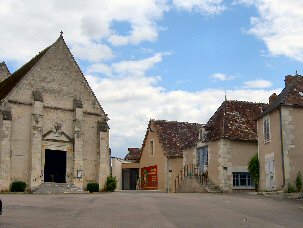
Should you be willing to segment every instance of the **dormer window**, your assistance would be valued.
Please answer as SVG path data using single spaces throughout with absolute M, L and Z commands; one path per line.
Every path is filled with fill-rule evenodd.
M 265 116 L 263 119 L 263 129 L 264 139 L 264 143 L 266 143 L 270 142 L 270 120 L 269 116 Z
M 199 129 L 199 140 L 202 140 L 203 138 L 203 129 L 201 129 L 203 128 Z

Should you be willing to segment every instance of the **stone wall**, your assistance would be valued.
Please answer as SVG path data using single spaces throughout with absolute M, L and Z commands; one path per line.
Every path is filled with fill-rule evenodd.
M 269 143 L 264 141 L 263 125 L 263 117 L 257 120 L 258 138 L 258 151 L 260 166 L 260 171 L 259 190 L 271 190 L 266 188 L 266 159 L 270 158 L 274 160 L 274 184 L 275 182 L 274 190 L 280 190 L 284 189 L 283 178 L 282 160 L 281 143 L 280 115 L 279 110 L 276 110 L 264 117 L 270 119 L 270 139 Z
M 26 181 L 31 189 L 36 188 L 43 180 L 45 149 L 55 149 L 67 151 L 67 166 L 66 181 L 85 189 L 88 182 L 99 182 L 101 188 L 103 188 L 106 178 L 110 173 L 109 131 L 106 123 L 107 117 L 87 83 L 80 70 L 70 53 L 61 37 L 48 51 L 37 64 L 1 104 L 1 110 L 10 110 L 12 114 L 10 144 L 8 149 L 8 123 L 1 119 L 1 158 L 6 159 L 9 150 L 10 169 L 3 166 L 4 160 L 0 164 L 1 173 L 0 182 L 0 190 L 8 190 L 7 183 L 4 183 L 9 174 L 10 181 L 21 180 Z M 81 177 L 76 176 L 81 171 Z
M 303 109 L 301 108 L 291 108 L 282 106 L 283 126 L 283 138 L 284 158 L 285 174 L 286 184 L 290 183 L 295 186 L 295 180 L 299 170 L 303 175 L 303 144 L 302 140 L 303 130 L 303 121 L 302 123 Z

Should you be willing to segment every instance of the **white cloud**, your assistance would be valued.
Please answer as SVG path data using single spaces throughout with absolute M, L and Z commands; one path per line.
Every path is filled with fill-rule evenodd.
M 158 86 L 156 77 L 151 77 L 141 76 L 143 77 L 130 76 L 119 78 L 98 78 L 91 75 L 87 77 L 103 107 L 109 115 L 111 131 L 111 145 L 114 155 L 122 157 L 125 156 L 128 147 L 141 147 L 149 118 L 192 122 L 206 123 L 207 121 L 224 100 L 225 91 L 218 89 L 208 89 L 201 91 L 192 92 L 184 91 L 170 91 Z M 244 89 L 240 90 L 228 90 L 227 95 L 228 99 L 232 99 L 259 102 L 267 102 L 270 95 L 275 92 L 279 94 L 280 90 L 261 90 Z
M 146 72 L 162 60 L 164 54 L 158 53 L 153 56 L 145 59 L 134 61 L 124 61 L 115 65 L 109 66 L 114 77 L 101 78 L 90 74 L 86 76 L 91 86 L 95 92 L 102 106 L 109 115 L 111 131 L 111 146 L 114 156 L 124 157 L 127 152 L 127 147 L 141 147 L 148 122 L 150 118 L 202 123 L 206 123 L 209 118 L 216 110 L 224 99 L 225 95 L 225 91 L 220 89 L 208 89 L 194 92 L 178 90 L 170 91 L 159 86 L 159 77 L 150 75 Z M 279 93 L 280 90 L 268 90 L 239 89 L 226 91 L 228 99 L 233 99 L 260 102 L 267 102 L 269 96 L 274 92 Z
M 236 78 L 235 76 L 229 76 L 225 74 L 221 73 L 215 73 L 211 75 L 210 78 L 217 80 L 225 81 L 228 80 L 232 80 Z
M 91 62 L 95 62 L 107 60 L 112 59 L 114 56 L 111 49 L 106 45 L 102 44 L 90 43 L 89 44 L 81 45 L 77 45 L 73 46 L 72 51 L 74 55 L 83 60 L 87 60 Z
M 112 71 L 110 67 L 110 66 L 107 65 L 102 63 L 96 63 L 98 64 L 93 64 L 88 68 L 88 72 L 89 74 L 92 73 L 101 73 L 106 76 L 110 76 L 112 75 Z
M 126 36 L 125 36 L 114 34 L 109 37 L 109 42 L 113 45 L 118 45 L 116 46 L 131 44 L 138 44 L 143 41 L 155 41 L 158 37 L 158 28 L 154 25 L 156 24 L 145 24 L 143 25 L 139 25 L 134 28 L 132 30 L 130 35 Z
M 22 1 L 16 0 L 1 0 L 0 7 L 0 31 L 6 31 L 1 33 L 0 40 L 0 59 L 22 63 L 29 59 L 56 39 L 59 35 L 60 30 L 64 30 L 64 37 L 72 48 L 74 48 L 73 52 L 79 52 L 83 55 L 76 56 L 91 61 L 95 61 L 110 58 L 112 54 L 110 49 L 102 44 L 106 41 L 123 44 L 121 40 L 126 39 L 125 44 L 129 43 L 138 44 L 144 41 L 153 41 L 157 39 L 158 35 L 158 30 L 157 21 L 161 19 L 164 13 L 169 9 L 166 0 L 146 0 L 142 1 L 134 0 L 92 0 L 88 1 L 76 0 L 64 0 L 66 1 L 54 0 L 45 1 L 35 0 Z M 113 21 L 129 22 L 131 30 L 128 37 L 124 38 L 112 27 Z M 115 36 L 120 37 L 118 41 L 114 41 Z M 96 50 L 99 50 L 106 53 L 100 53 Z
M 232 4 L 234 5 L 243 4 L 249 6 L 253 5 L 255 2 L 255 0 L 234 0 Z
M 242 2 L 252 4 L 256 7 L 260 16 L 251 18 L 251 24 L 252 26 L 249 32 L 264 41 L 271 55 L 277 56 L 282 55 L 303 62 L 303 41 L 302 43 L 303 35 L 303 1 L 293 0 L 254 0 L 255 1 L 242 0 Z
M 129 75 L 127 74 L 136 75 L 144 75 L 145 71 L 146 71 L 151 68 L 157 63 L 161 62 L 162 60 L 163 55 L 165 55 L 165 53 L 158 53 L 154 55 L 154 56 L 140 60 L 123 61 L 118 63 L 114 63 L 112 66 L 113 70 L 120 75 Z
M 251 80 L 253 81 L 248 81 L 244 82 L 245 88 L 258 88 L 256 89 L 264 88 L 268 88 L 272 86 L 272 82 L 271 82 L 267 80 Z
M 219 14 L 227 8 L 223 5 L 223 0 L 173 0 L 173 4 L 178 8 L 183 10 L 192 11 L 197 11 L 204 14 Z

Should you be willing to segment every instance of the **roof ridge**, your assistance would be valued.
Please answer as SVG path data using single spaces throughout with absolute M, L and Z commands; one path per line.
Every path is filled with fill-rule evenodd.
M 267 103 L 259 102 L 248 101 L 234 100 L 229 100 L 225 101 L 222 103 L 226 102 L 235 103 L 239 103 L 254 104 L 265 104 Z
M 150 120 L 154 122 L 158 122 L 173 123 L 177 123 L 192 124 L 196 124 L 203 125 L 200 123 L 192 122 L 182 121 L 168 120 L 158 120 L 152 119 Z
M 53 45 L 58 41 L 60 37 L 54 42 L 54 43 L 45 48 L 24 64 L 9 77 L 0 83 L 0 101 L 2 101 L 6 98 L 7 98 L 10 93 L 17 87 L 28 74 L 34 68 L 48 52 Z

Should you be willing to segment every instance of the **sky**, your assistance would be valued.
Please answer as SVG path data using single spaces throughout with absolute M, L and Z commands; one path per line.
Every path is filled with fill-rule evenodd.
M 286 75 L 302 74 L 303 50 L 303 0 L 127 0 L 26 0 L 0 0 L 0 62 L 5 61 L 10 71 L 13 72 L 58 38 L 61 30 L 66 41 L 95 94 L 110 119 L 110 146 L 112 150 L 112 156 L 125 157 L 128 147 L 141 147 L 149 120 L 154 119 L 202 123 L 206 123 L 224 100 L 225 94 L 228 100 L 242 100 L 256 102 L 267 102 L 270 95 L 274 92 L 278 93 L 284 88 L 284 79 Z

